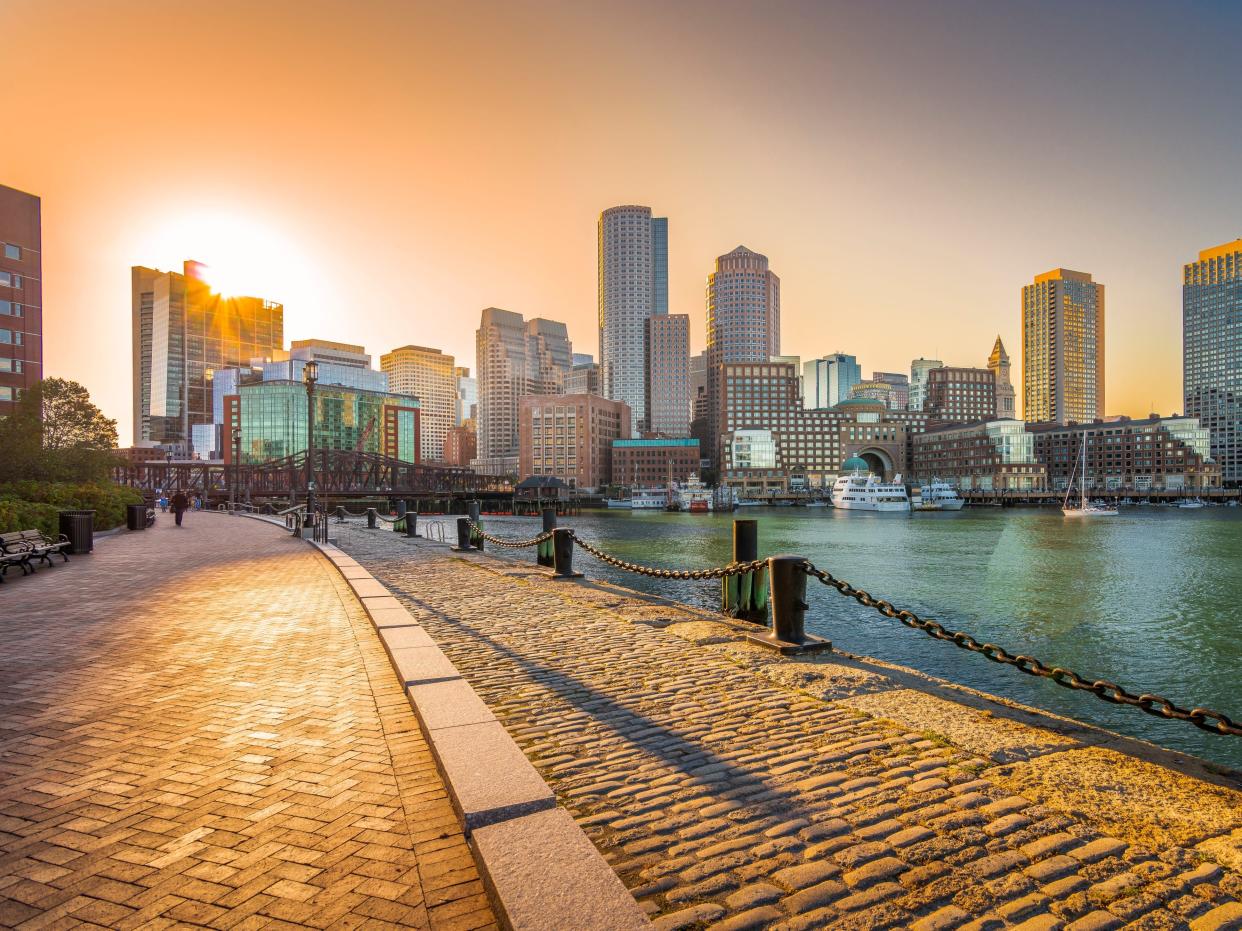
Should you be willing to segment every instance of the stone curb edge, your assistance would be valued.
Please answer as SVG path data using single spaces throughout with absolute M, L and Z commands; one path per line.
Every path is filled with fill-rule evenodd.
M 309 541 L 337 569 L 358 598 L 387 651 L 435 759 L 499 919 L 513 931 L 574 928 L 578 931 L 622 931 L 652 927 L 644 912 L 569 813 L 556 805 L 555 796 L 519 747 L 421 625 L 381 583 L 337 546 Z

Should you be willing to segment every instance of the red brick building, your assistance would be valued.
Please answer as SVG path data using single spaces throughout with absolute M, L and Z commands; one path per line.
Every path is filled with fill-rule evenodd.
M 443 460 L 446 465 L 457 466 L 469 466 L 471 460 L 477 457 L 477 436 L 473 419 L 468 419 L 460 426 L 450 428 L 445 435 L 444 444 Z
M 698 439 L 687 438 L 670 439 L 655 438 L 651 439 L 617 439 L 612 442 L 612 484 L 646 487 L 667 485 L 670 481 L 683 482 L 693 473 L 699 472 L 701 455 Z
M 41 248 L 41 203 L 38 197 L 0 185 L 0 418 L 11 413 L 21 394 L 43 378 Z
M 997 416 L 996 374 L 989 368 L 946 367 L 929 370 L 927 377 L 926 395 L 923 408 L 930 422 L 963 423 L 992 420 Z
M 632 415 L 628 404 L 588 394 L 573 395 L 542 395 L 522 397 L 519 404 L 519 479 L 535 476 L 553 476 L 578 489 L 594 489 L 606 485 L 612 475 L 612 440 L 630 437 Z

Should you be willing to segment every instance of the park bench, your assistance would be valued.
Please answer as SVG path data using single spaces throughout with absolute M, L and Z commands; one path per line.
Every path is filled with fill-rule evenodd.
M 30 560 L 38 560 L 54 566 L 52 556 L 59 553 L 64 561 L 69 562 L 66 551 L 70 546 L 70 540 L 61 533 L 57 539 L 49 538 L 37 529 L 32 529 L 0 535 L 0 545 L 7 551 L 11 549 L 15 552 L 25 551 L 26 559 L 24 565 L 33 570 Z
M 21 568 L 23 576 L 35 571 L 30 564 L 30 560 L 34 554 L 32 545 L 22 539 L 21 532 L 0 534 L 0 581 L 2 581 L 9 568 L 15 565 Z

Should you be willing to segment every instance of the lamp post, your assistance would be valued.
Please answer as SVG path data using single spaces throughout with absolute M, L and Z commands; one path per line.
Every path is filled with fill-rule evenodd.
M 307 391 L 307 399 L 308 415 L 307 422 L 306 497 L 306 515 L 308 524 L 313 521 L 314 505 L 314 468 L 313 464 L 314 396 L 315 386 L 318 374 L 316 361 L 312 360 L 304 364 L 303 380 Z
M 230 511 L 235 512 L 240 473 L 241 425 L 234 425 L 231 431 L 233 467 L 233 480 L 230 495 Z

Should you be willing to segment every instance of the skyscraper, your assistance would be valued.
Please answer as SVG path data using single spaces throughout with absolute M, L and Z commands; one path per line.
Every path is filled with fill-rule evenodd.
M 39 197 L 0 185 L 0 418 L 9 414 L 22 393 L 43 378 L 41 244 L 41 203 Z
M 851 397 L 852 387 L 861 382 L 861 367 L 854 355 L 837 352 L 818 359 L 813 359 L 803 364 L 803 401 L 805 409 L 823 409 L 830 408 Z
M 716 259 L 715 271 L 707 277 L 707 365 L 710 442 L 703 455 L 714 459 L 718 457 L 719 426 L 718 406 L 720 366 L 730 363 L 765 362 L 780 354 L 780 279 L 770 269 L 767 257 L 741 245 Z
M 1209 432 L 1212 457 L 1220 467 L 1223 485 L 1234 487 L 1242 484 L 1242 238 L 1199 252 L 1198 261 L 1185 264 L 1183 275 L 1183 389 L 1186 415 L 1196 417 Z
M 654 315 L 645 321 L 645 346 L 646 366 L 645 381 L 646 431 L 668 437 L 685 437 L 689 435 L 691 407 L 689 361 L 689 315 Z
M 454 371 L 456 380 L 457 402 L 456 426 L 462 426 L 468 419 L 473 421 L 477 414 L 478 392 L 477 379 L 471 377 L 469 367 L 457 366 Z
M 996 389 L 996 418 L 1016 418 L 1015 392 L 1010 373 L 1010 360 L 999 334 L 988 360 L 988 367 L 994 375 Z
M 380 357 L 381 370 L 388 376 L 390 392 L 414 396 L 419 399 L 420 417 L 420 449 L 422 461 L 442 462 L 444 454 L 444 441 L 448 432 L 457 423 L 457 382 L 453 357 L 433 348 L 409 345 L 392 350 Z
M 908 409 L 912 411 L 920 411 L 924 409 L 929 371 L 944 366 L 943 360 L 920 358 L 911 361 L 910 387 Z
M 651 316 L 668 314 L 668 267 L 667 218 L 653 217 L 649 207 L 628 205 L 610 208 L 602 212 L 598 221 L 598 317 L 600 336 L 601 389 L 607 398 L 626 402 L 630 407 L 634 430 L 646 422 L 645 387 L 644 321 Z
M 208 372 L 249 365 L 256 359 L 269 360 L 283 352 L 283 305 L 257 297 L 225 297 L 213 292 L 203 277 L 203 265 L 186 260 L 183 274 L 140 267 L 132 267 L 132 347 L 135 445 L 148 441 L 178 445 L 188 453 L 195 427 L 213 424 L 212 389 Z
M 1105 307 L 1103 284 L 1094 283 L 1090 274 L 1058 268 L 1035 277 L 1033 284 L 1022 288 L 1022 326 L 1024 401 L 1023 419 L 1035 422 L 1088 423 L 1105 415 L 1104 385 Z

